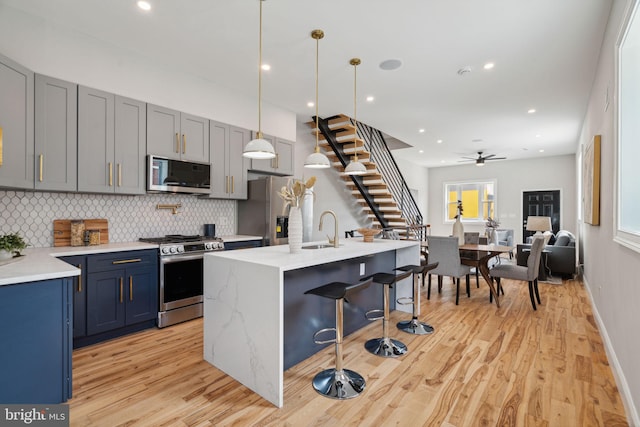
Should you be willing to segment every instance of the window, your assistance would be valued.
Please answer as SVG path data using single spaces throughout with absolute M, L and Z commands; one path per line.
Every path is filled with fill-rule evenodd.
M 640 252 L 640 201 L 638 197 L 637 184 L 640 180 L 640 170 L 637 166 L 637 162 L 640 155 L 640 146 L 637 141 L 640 134 L 640 123 L 637 119 L 640 112 L 640 17 L 638 17 L 638 2 L 630 10 L 626 28 L 618 44 L 617 60 L 618 72 L 618 87 L 617 156 L 616 199 L 615 210 L 615 241 Z
M 453 222 L 457 213 L 457 208 L 458 200 L 462 201 L 463 213 L 461 220 L 464 222 L 485 222 L 488 217 L 495 218 L 496 202 L 496 185 L 495 181 L 477 181 L 475 182 L 445 183 L 444 196 L 444 202 L 445 210 L 444 214 L 445 222 Z

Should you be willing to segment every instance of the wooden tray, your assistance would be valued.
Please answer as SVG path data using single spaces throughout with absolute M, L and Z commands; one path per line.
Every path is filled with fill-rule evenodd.
M 71 246 L 71 219 L 66 220 L 53 220 L 54 228 L 54 247 L 63 246 Z M 100 231 L 100 244 L 104 244 L 109 243 L 108 220 L 106 219 L 83 219 L 86 231 L 96 230 Z

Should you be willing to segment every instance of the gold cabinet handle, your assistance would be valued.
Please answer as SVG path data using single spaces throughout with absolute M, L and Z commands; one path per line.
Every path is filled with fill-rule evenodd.
M 231 176 L 231 192 L 232 194 L 235 193 L 234 176 Z
M 120 289 L 119 302 L 122 303 L 123 303 L 123 279 L 121 276 L 119 280 Z
M 109 186 L 113 186 L 113 166 L 111 162 L 108 163 L 109 173 L 108 184 Z
M 276 164 L 275 168 L 278 169 L 279 167 L 279 155 L 277 152 L 276 155 L 275 160 Z
M 135 259 L 131 259 L 112 261 L 112 263 L 113 265 L 124 264 L 141 262 L 142 260 L 141 258 L 137 258 Z
M 185 154 L 186 152 L 186 136 L 184 133 L 182 136 L 183 141 L 182 148 L 183 146 L 182 150 L 182 154 Z
M 129 276 L 129 300 L 132 301 L 133 301 L 133 277 L 131 276 Z
M 39 182 L 42 182 L 43 180 L 43 159 L 44 155 L 40 153 L 39 158 Z
M 175 152 L 178 153 L 179 153 L 180 149 L 179 148 L 180 144 L 179 137 L 179 133 L 176 133 L 175 148 Z
M 117 171 L 118 179 L 117 177 L 118 183 L 118 187 L 121 187 L 122 185 L 122 167 L 120 163 L 118 163 L 117 166 Z
M 80 269 L 80 274 L 78 277 L 78 291 L 76 292 L 81 293 L 82 291 L 82 264 L 78 264 L 77 267 L 78 268 Z
M 226 176 L 226 188 L 225 193 L 229 193 L 230 181 L 229 176 Z

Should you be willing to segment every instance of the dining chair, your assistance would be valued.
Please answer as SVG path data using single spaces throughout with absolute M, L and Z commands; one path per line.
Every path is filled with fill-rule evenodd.
M 538 279 L 539 267 L 542 251 L 544 247 L 544 238 L 534 238 L 530 253 L 526 266 L 521 266 L 510 264 L 500 264 L 493 267 L 490 271 L 491 280 L 495 278 L 497 285 L 497 291 L 499 294 L 501 287 L 500 279 L 504 278 L 524 281 L 528 281 L 530 299 L 534 310 L 536 310 L 536 298 L 539 305 L 541 302 L 538 287 Z M 490 293 L 490 302 L 493 296 Z
M 470 290 L 469 281 L 470 267 L 461 263 L 458 241 L 458 237 L 428 236 L 429 259 L 429 263 L 438 263 L 437 267 L 430 271 L 428 282 L 428 292 L 427 299 L 430 299 L 431 287 L 431 275 L 438 275 L 438 291 L 442 286 L 442 280 L 443 276 L 449 276 L 453 278 L 456 284 L 456 306 L 459 302 L 459 297 L 460 277 L 465 276 L 467 293 L 470 298 Z
M 483 253 L 476 251 L 472 251 L 460 250 L 461 263 L 474 267 L 475 272 L 476 282 L 477 288 L 479 288 L 479 261 L 483 255 Z M 480 244 L 480 232 L 464 232 L 464 244 Z M 486 237 L 485 240 L 486 243 Z

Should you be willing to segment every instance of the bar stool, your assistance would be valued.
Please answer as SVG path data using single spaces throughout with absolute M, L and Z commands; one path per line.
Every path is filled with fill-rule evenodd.
M 423 335 L 432 333 L 434 329 L 430 324 L 419 322 L 418 317 L 420 314 L 420 295 L 419 276 L 422 275 L 422 280 L 424 283 L 424 277 L 428 271 L 435 269 L 438 265 L 438 262 L 425 265 L 408 265 L 397 268 L 394 270 L 405 271 L 409 271 L 413 273 L 413 297 L 404 297 L 396 300 L 397 303 L 403 305 L 413 305 L 413 316 L 411 320 L 406 321 L 402 321 L 397 324 L 397 328 L 407 333 Z
M 373 321 L 383 319 L 383 337 L 368 340 L 365 344 L 366 350 L 373 354 L 383 357 L 397 357 L 406 353 L 407 349 L 406 345 L 399 341 L 390 338 L 388 333 L 389 313 L 389 301 L 390 289 L 392 285 L 412 274 L 411 270 L 397 275 L 392 273 L 384 273 L 380 272 L 366 277 L 360 280 L 367 280 L 371 279 L 376 283 L 382 284 L 384 287 L 383 302 L 384 306 L 383 310 L 376 309 L 368 311 L 366 314 L 367 319 Z
M 334 282 L 306 291 L 305 294 L 312 294 L 335 300 L 335 327 L 321 329 L 314 334 L 314 342 L 318 344 L 335 343 L 335 368 L 323 370 L 314 377 L 312 383 L 315 390 L 324 396 L 341 400 L 356 397 L 364 390 L 366 384 L 364 378 L 355 371 L 344 369 L 342 365 L 343 321 L 343 301 L 349 302 L 346 296 L 351 292 L 365 288 L 371 284 L 372 280 L 354 284 Z M 318 340 L 318 335 L 331 331 L 335 332 L 335 338 L 327 340 Z

